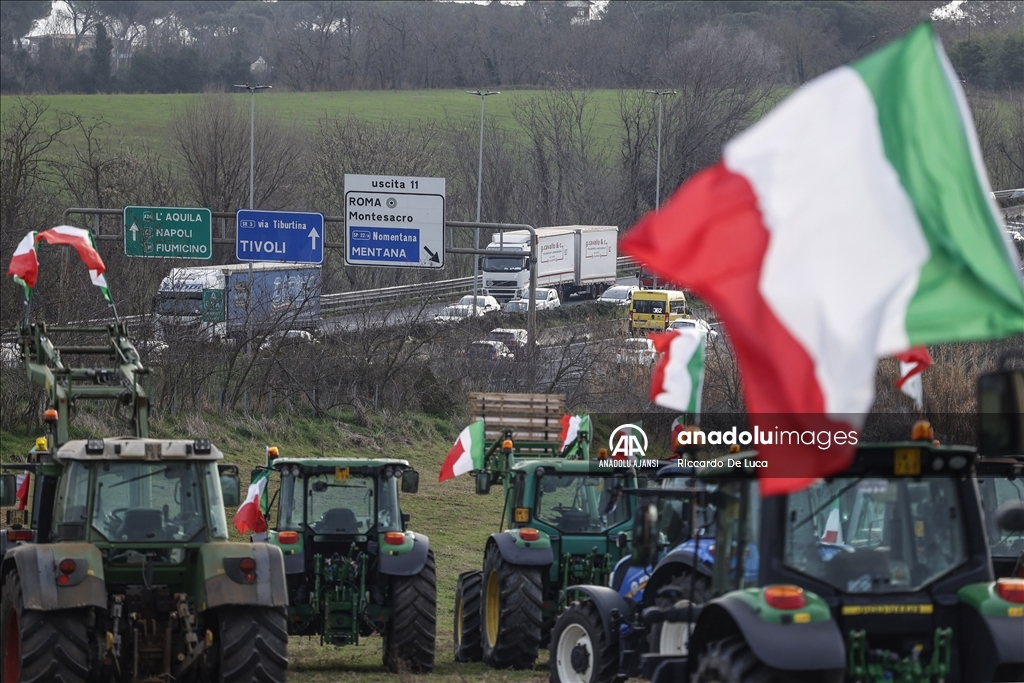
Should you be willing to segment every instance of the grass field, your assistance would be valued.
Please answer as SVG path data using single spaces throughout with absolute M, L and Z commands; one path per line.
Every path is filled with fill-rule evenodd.
M 547 654 L 543 650 L 534 672 L 492 671 L 482 664 L 460 664 L 453 662 L 452 637 L 454 592 L 458 573 L 481 568 L 483 547 L 489 534 L 499 529 L 503 498 L 498 487 L 488 496 L 475 495 L 473 479 L 467 475 L 439 484 L 436 474 L 455 436 L 452 426 L 441 420 L 409 415 L 377 415 L 371 428 L 363 428 L 339 421 L 318 421 L 297 417 L 281 417 L 273 420 L 219 416 L 187 417 L 151 425 L 152 436 L 183 438 L 207 436 L 225 452 L 225 460 L 241 465 L 244 495 L 251 467 L 262 464 L 265 445 L 278 445 L 283 457 L 396 457 L 408 460 L 421 473 L 419 493 L 402 495 L 402 509 L 411 515 L 410 528 L 429 536 L 437 567 L 437 668 L 429 680 L 408 674 L 388 674 L 381 663 L 381 638 L 373 636 L 363 639 L 359 646 L 321 647 L 317 638 L 292 638 L 289 644 L 290 668 L 289 681 L 300 683 L 430 681 L 461 683 L 465 681 L 510 682 L 534 682 L 547 681 Z M 32 445 L 30 436 L 0 433 L 0 450 L 4 461 L 11 461 L 11 453 L 24 453 Z M 114 432 L 108 427 L 80 419 L 76 424 L 83 428 L 74 437 Z
M 327 117 L 355 117 L 371 121 L 393 119 L 402 122 L 451 119 L 475 126 L 479 126 L 480 98 L 459 90 L 418 90 L 412 91 L 280 92 L 264 91 L 257 95 L 256 109 L 271 112 L 284 121 L 295 121 L 310 131 L 316 130 L 318 121 Z M 102 119 L 112 124 L 107 135 L 120 134 L 128 141 L 142 140 L 161 153 L 169 153 L 168 136 L 169 124 L 175 112 L 180 111 L 195 94 L 156 94 L 152 95 L 51 95 L 34 97 L 49 107 L 51 117 L 59 111 L 76 113 L 88 121 Z M 612 89 L 593 92 L 596 136 L 618 140 L 618 93 Z M 518 128 L 512 115 L 513 102 L 545 94 L 538 90 L 508 91 L 486 99 L 486 116 L 488 121 L 507 128 Z M 6 96 L 0 100 L 0 121 L 17 107 L 17 98 Z M 234 94 L 240 104 L 248 105 L 248 93 Z

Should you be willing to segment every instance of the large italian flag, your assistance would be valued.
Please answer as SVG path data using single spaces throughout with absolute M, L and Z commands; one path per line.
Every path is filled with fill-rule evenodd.
M 482 469 L 484 465 L 484 446 L 485 436 L 484 423 L 481 419 L 472 423 L 461 432 L 446 457 L 439 474 L 439 481 L 443 481 L 474 470 Z
M 1024 288 L 1000 215 L 992 200 L 970 115 L 958 80 L 928 24 L 852 65 L 825 74 L 793 94 L 761 121 L 725 145 L 722 161 L 691 178 L 657 213 L 648 214 L 622 239 L 622 250 L 672 282 L 694 290 L 715 308 L 734 344 L 752 424 L 764 429 L 838 430 L 859 426 L 872 405 L 877 359 L 922 344 L 995 338 L 1024 333 Z M 769 466 L 761 489 L 767 494 L 792 490 L 845 467 L 853 456 L 853 447 L 781 446 L 759 447 Z

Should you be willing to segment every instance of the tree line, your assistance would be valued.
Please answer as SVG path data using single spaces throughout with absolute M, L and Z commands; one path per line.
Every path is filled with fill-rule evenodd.
M 603 8 L 594 3 L 534 2 L 521 3 L 387 2 L 123 1 L 67 0 L 55 10 L 51 1 L 5 2 L 0 7 L 0 89 L 3 93 L 199 92 L 256 79 L 295 91 L 552 86 L 556 74 L 572 69 L 589 88 L 672 87 L 675 67 L 690 41 L 709 26 L 759 44 L 773 64 L 772 83 L 794 86 L 859 56 L 906 32 L 914 23 L 933 15 L 960 76 L 977 87 L 1014 90 L 1024 87 L 1023 3 L 968 0 L 953 11 L 934 12 L 950 3 L 939 1 L 684 2 L 612 0 Z

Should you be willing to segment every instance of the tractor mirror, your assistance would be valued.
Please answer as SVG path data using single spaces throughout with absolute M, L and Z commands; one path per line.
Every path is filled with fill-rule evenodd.
M 476 493 L 482 495 L 488 494 L 490 489 L 491 483 L 490 474 L 485 471 L 481 471 L 476 474 Z
M 1017 456 L 1024 455 L 1024 370 L 1006 370 L 984 374 L 978 378 L 978 450 L 982 456 Z
M 0 477 L 0 507 L 10 507 L 16 505 L 16 479 L 15 475 L 5 474 Z
M 626 532 L 620 532 L 616 537 L 615 543 L 618 549 L 625 549 L 628 545 L 628 538 Z
M 1024 502 L 1016 501 L 1012 501 L 1003 505 L 998 509 L 996 517 L 998 525 L 1003 530 L 1016 533 L 1024 532 Z
M 237 472 L 220 472 L 220 480 L 224 507 L 237 507 L 240 502 L 240 482 Z
M 633 533 L 633 548 L 631 565 L 645 567 L 654 564 L 657 558 L 658 550 L 657 544 L 658 538 L 658 515 L 656 505 L 652 504 L 642 505 L 634 522 Z
M 414 494 L 418 492 L 418 483 L 419 475 L 417 471 L 410 469 L 404 472 L 401 477 L 401 489 L 402 493 L 409 493 Z

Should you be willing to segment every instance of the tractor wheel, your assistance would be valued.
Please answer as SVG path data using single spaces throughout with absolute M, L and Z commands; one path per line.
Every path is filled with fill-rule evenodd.
M 541 572 L 539 567 L 513 565 L 505 562 L 496 546 L 491 546 L 485 558 L 483 576 L 483 597 L 481 603 L 482 656 L 485 663 L 494 668 L 528 669 L 533 667 L 538 655 L 543 619 Z
M 617 679 L 618 649 L 608 644 L 597 608 L 591 601 L 572 604 L 558 619 L 552 632 L 549 663 L 551 683 L 610 683 Z
M 230 607 L 219 610 L 219 662 L 220 670 L 219 683 L 285 683 L 288 665 L 287 650 L 288 639 L 286 610 L 282 608 Z
M 735 637 L 711 642 L 701 657 L 693 679 L 693 683 L 775 683 L 770 670 L 756 658 L 745 641 L 738 637 Z
M 25 610 L 20 576 L 13 572 L 7 576 L 0 601 L 0 650 L 3 655 L 0 679 L 5 683 L 76 683 L 86 681 L 90 673 L 88 629 L 87 625 L 88 613 L 87 609 L 48 611 Z
M 436 638 L 436 576 L 434 559 L 432 551 L 428 551 L 427 561 L 417 575 L 408 577 L 393 577 L 391 594 L 394 613 L 385 630 L 383 663 L 392 673 L 402 669 L 417 673 L 430 673 L 434 666 Z
M 455 597 L 454 622 L 453 632 L 455 661 L 462 662 L 480 661 L 482 657 L 480 622 L 480 607 L 482 576 L 482 571 L 465 572 L 459 576 Z
M 746 642 L 739 636 L 710 642 L 707 648 L 699 658 L 697 669 L 692 679 L 692 683 L 842 683 L 845 678 L 845 670 L 791 672 L 774 670 L 770 668 L 757 659 Z
M 650 653 L 686 655 L 690 631 L 690 623 L 680 623 L 665 622 L 653 625 L 649 638 Z M 702 576 L 695 576 L 688 572 L 675 578 L 663 587 L 676 589 L 680 597 L 677 599 L 691 600 L 694 605 L 702 604 L 712 598 L 712 593 L 708 580 Z M 678 600 L 666 597 L 655 597 L 655 604 L 659 607 L 671 607 Z

